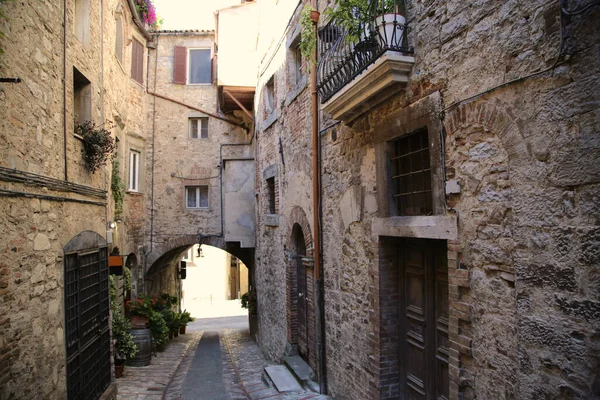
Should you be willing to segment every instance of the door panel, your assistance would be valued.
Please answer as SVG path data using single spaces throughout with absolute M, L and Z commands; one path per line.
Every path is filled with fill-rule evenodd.
M 307 321 L 307 307 L 306 294 L 307 290 L 306 279 L 306 269 L 302 262 L 301 256 L 297 256 L 297 277 L 298 299 L 297 316 L 298 314 L 298 353 L 308 362 L 308 341 L 307 330 L 308 326 Z
M 108 320 L 109 314 L 107 248 L 105 247 L 65 255 L 65 305 L 67 356 L 67 377 L 68 399 L 84 399 L 94 400 L 99 398 L 110 384 L 110 337 Z
M 401 342 L 399 358 L 403 399 L 439 400 L 448 398 L 449 383 L 448 378 L 448 285 L 446 255 L 446 245 L 444 241 L 406 239 L 402 242 L 399 259 L 400 277 L 399 283 L 400 297 L 400 334 Z

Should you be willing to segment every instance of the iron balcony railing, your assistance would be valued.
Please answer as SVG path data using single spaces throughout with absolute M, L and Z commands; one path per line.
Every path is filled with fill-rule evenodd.
M 317 67 L 318 81 L 317 89 L 323 104 L 365 70 L 379 58 L 388 51 L 396 52 L 408 55 L 414 54 L 414 48 L 409 45 L 410 28 L 399 11 L 401 7 L 400 0 L 370 0 L 367 7 L 363 10 L 352 6 L 337 20 L 334 15 L 332 20 L 319 30 L 319 48 L 320 60 Z M 338 15 L 344 12 L 337 10 Z

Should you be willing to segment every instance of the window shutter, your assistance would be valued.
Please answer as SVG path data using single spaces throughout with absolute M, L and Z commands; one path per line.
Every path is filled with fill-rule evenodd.
M 187 72 L 187 47 L 181 46 L 175 46 L 174 49 L 173 77 L 173 83 L 178 84 L 186 84 Z
M 133 39 L 132 46 L 131 67 L 131 77 L 136 80 L 137 80 L 136 74 L 137 72 L 137 53 L 138 49 L 136 45 L 136 41 L 134 40 Z
M 144 81 L 143 77 L 143 74 L 144 58 L 143 59 L 144 53 L 144 48 L 142 44 L 138 42 L 137 44 L 138 46 L 138 60 L 137 64 L 138 72 L 138 82 L 142 85 Z

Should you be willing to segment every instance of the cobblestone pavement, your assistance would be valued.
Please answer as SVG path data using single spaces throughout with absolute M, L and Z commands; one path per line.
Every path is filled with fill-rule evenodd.
M 208 352 L 203 353 L 205 357 L 210 357 L 214 365 L 214 358 L 220 358 L 221 374 L 199 370 L 193 367 L 193 360 L 204 332 L 191 330 L 192 331 L 171 340 L 165 351 L 152 358 L 151 366 L 144 367 L 126 367 L 123 378 L 117 379 L 118 393 L 117 400 L 215 400 L 223 398 L 234 400 L 322 400 L 330 398 L 308 391 L 279 393 L 264 374 L 264 367 L 270 365 L 264 358 L 256 343 L 250 338 L 247 329 L 221 329 L 217 336 L 215 331 L 212 340 L 213 345 L 220 347 L 220 355 Z M 213 382 L 214 386 L 223 389 L 216 398 L 208 392 L 194 392 L 186 391 L 185 382 L 198 382 L 204 379 L 214 379 L 218 376 L 223 382 Z

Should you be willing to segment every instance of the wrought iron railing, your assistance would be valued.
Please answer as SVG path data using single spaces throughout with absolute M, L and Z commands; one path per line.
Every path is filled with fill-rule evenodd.
M 317 87 L 323 104 L 360 74 L 385 53 L 389 51 L 410 55 L 414 53 L 413 47 L 409 45 L 410 29 L 404 18 L 400 13 L 400 0 L 369 0 L 367 9 L 361 10 L 357 7 L 350 7 L 341 18 L 333 19 L 323 27 L 319 29 L 319 48 L 320 60 L 317 67 L 318 81 Z

